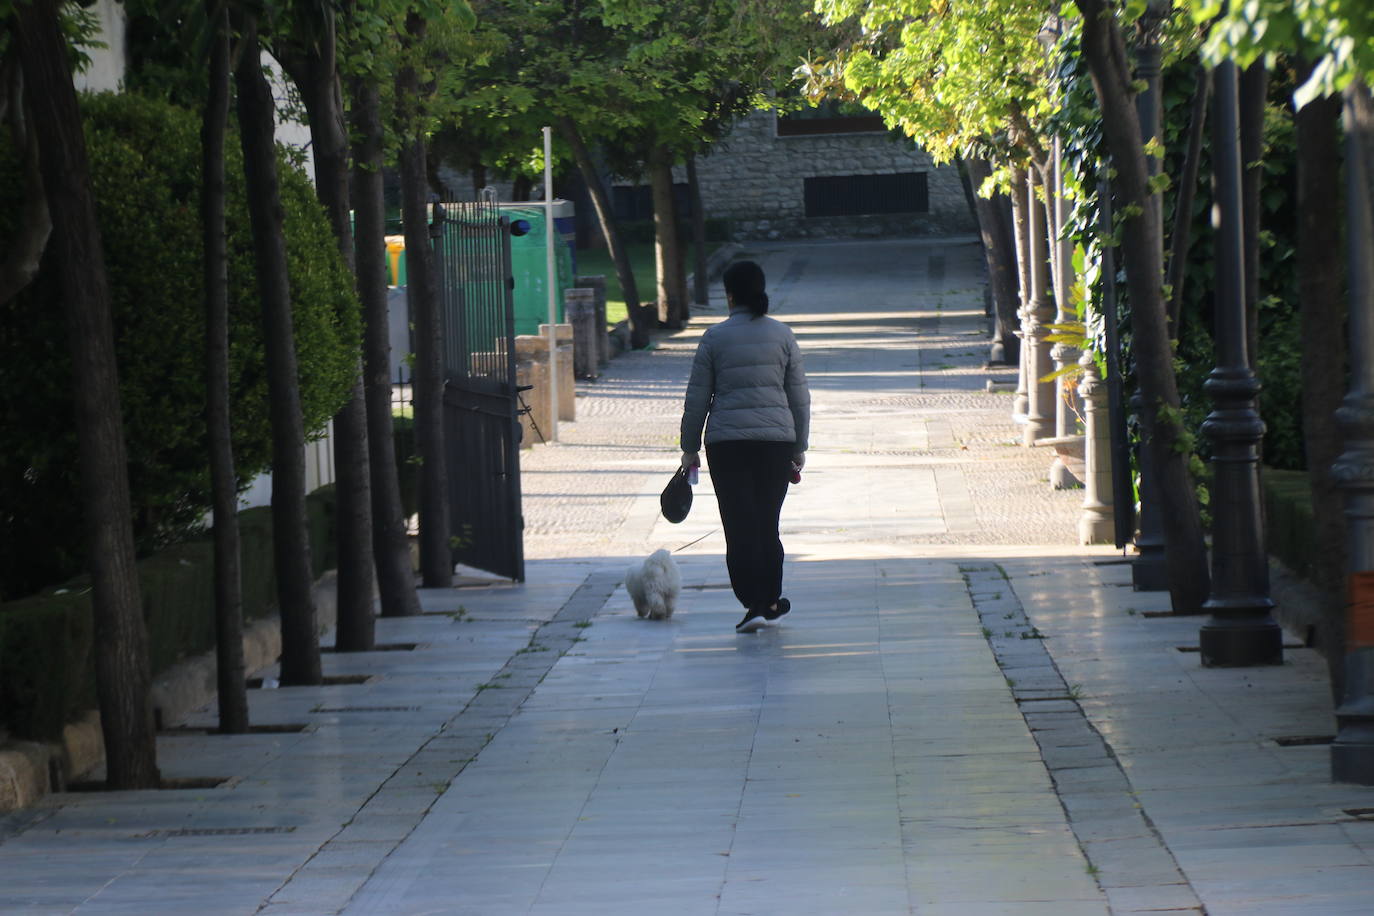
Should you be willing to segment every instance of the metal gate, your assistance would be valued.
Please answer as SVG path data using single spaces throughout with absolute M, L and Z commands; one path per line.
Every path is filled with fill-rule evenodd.
M 445 389 L 444 398 L 444 428 L 454 561 L 518 581 L 525 579 L 519 457 L 519 435 L 509 221 L 494 202 L 444 202 L 445 218 L 433 243 L 443 312 Z

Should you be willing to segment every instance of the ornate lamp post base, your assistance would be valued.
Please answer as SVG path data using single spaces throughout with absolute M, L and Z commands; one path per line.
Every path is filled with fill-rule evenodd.
M 1244 667 L 1268 665 L 1281 665 L 1283 661 L 1283 635 L 1281 627 L 1270 617 L 1266 608 L 1264 618 L 1247 617 L 1239 619 L 1214 616 L 1201 627 L 1199 633 L 1202 666 L 1207 667 Z

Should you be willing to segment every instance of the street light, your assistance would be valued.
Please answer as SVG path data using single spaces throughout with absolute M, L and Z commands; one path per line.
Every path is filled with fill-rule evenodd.
M 1240 152 L 1236 65 L 1228 60 L 1215 69 L 1213 162 L 1215 171 L 1216 283 L 1215 319 L 1217 364 L 1203 386 L 1215 405 L 1202 427 L 1212 444 L 1213 494 L 1212 590 L 1202 609 L 1212 614 L 1200 631 L 1201 662 L 1205 666 L 1252 666 L 1282 664 L 1282 630 L 1270 614 L 1274 604 L 1269 595 L 1269 574 L 1259 496 L 1259 447 L 1265 428 L 1255 403 L 1261 387 L 1249 364 L 1245 306 L 1242 171 Z

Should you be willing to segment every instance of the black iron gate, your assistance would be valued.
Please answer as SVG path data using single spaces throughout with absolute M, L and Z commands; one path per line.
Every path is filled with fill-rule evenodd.
M 494 202 L 444 203 L 445 219 L 434 244 L 443 311 L 445 384 L 444 404 L 446 455 L 454 561 L 521 582 L 525 579 L 519 459 L 518 399 L 514 345 L 514 315 L 509 222 Z

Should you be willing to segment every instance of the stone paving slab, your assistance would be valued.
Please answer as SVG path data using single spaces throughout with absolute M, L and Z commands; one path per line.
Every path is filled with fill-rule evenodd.
M 1323 664 L 1308 650 L 1292 650 L 1281 669 L 1200 669 L 1194 618 L 1157 617 L 1167 598 L 1133 591 L 1119 556 L 1074 544 L 1081 494 L 1048 488 L 1046 454 L 1020 446 L 1007 395 L 986 391 L 985 342 L 976 246 L 905 241 L 749 246 L 771 278 L 775 310 L 802 340 L 815 399 L 814 451 L 783 512 L 792 615 L 752 637 L 737 636 L 708 473 L 690 518 L 674 527 L 657 516 L 657 494 L 676 461 L 677 409 L 697 336 L 724 313 L 718 292 L 688 330 L 616 360 L 598 382 L 579 384 L 579 420 L 560 429 L 560 442 L 522 453 L 529 581 L 421 593 L 425 616 L 379 622 L 380 641 L 416 643 L 415 651 L 325 656 L 328 672 L 373 675 L 364 685 L 252 691 L 254 721 L 305 724 L 305 732 L 227 737 L 180 731 L 159 738 L 167 775 L 229 777 L 219 789 L 61 795 L 0 822 L 0 913 L 157 913 L 790 914 L 1369 913 L 1374 822 L 1350 812 L 1374 807 L 1370 790 L 1329 784 L 1324 746 L 1278 747 L 1274 737 L 1331 733 Z M 675 549 L 685 583 L 679 614 L 667 623 L 638 620 L 618 582 L 626 566 L 659 546 Z M 182 725 L 212 725 L 211 708 Z
M 975 625 L 949 636 L 950 614 L 976 619 L 967 595 L 950 585 L 924 607 L 912 601 L 919 581 L 958 583 L 957 570 L 919 560 L 795 562 L 789 575 L 808 595 L 805 616 L 745 639 L 732 632 L 735 610 L 727 593 L 702 587 L 720 573 L 705 563 L 683 564 L 687 596 L 678 615 L 666 624 L 639 620 L 622 590 L 617 592 L 511 721 L 436 805 L 430 816 L 382 866 L 344 912 L 444 912 L 456 887 L 472 913 L 641 912 L 655 898 L 661 912 L 810 912 L 903 913 L 933 905 L 1052 901 L 1105 905 L 1068 828 L 1035 746 Z M 1014 873 L 991 889 L 976 855 L 957 841 L 977 837 Z M 936 699 L 947 672 L 966 671 L 967 688 L 956 705 Z M 937 671 L 921 670 L 926 634 L 945 646 Z

